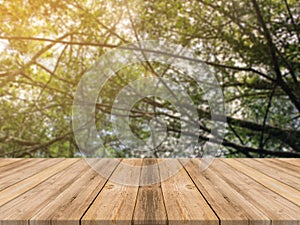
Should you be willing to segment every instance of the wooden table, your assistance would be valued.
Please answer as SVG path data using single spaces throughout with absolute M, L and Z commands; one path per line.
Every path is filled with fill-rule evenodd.
M 84 159 L 0 159 L 0 225 L 7 225 L 39 225 L 60 224 L 64 225 L 75 224 L 165 224 L 230 225 L 254 225 L 258 224 L 271 225 L 300 225 L 300 159 L 216 159 L 204 172 L 199 170 L 199 159 L 194 159 L 187 163 L 178 173 L 161 183 L 145 186 L 129 186 L 111 181 L 119 173 L 126 173 L 125 179 L 143 180 L 167 172 L 168 168 L 164 168 L 154 160 L 146 159 L 124 159 L 120 164 L 118 160 L 108 159 L 94 159 L 94 166 L 105 171 L 109 179 L 102 177 L 89 166 Z M 134 174 L 129 170 L 124 172 L 120 166 L 123 162 L 134 165 L 146 165 L 153 164 L 151 174 L 142 168 L 139 174 Z M 181 166 L 182 160 L 172 159 L 172 164 Z

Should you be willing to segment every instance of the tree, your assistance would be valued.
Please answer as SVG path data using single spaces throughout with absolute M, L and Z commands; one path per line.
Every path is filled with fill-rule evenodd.
M 258 2 L 254 0 L 250 1 L 199 1 L 173 1 L 163 2 L 147 1 L 144 6 L 143 17 L 139 22 L 140 32 L 162 37 L 172 40 L 195 49 L 206 62 L 214 68 L 215 73 L 223 87 L 229 112 L 228 117 L 228 124 L 231 131 L 227 136 L 228 140 L 234 143 L 228 144 L 225 140 L 224 145 L 229 146 L 229 150 L 234 153 L 242 153 L 249 156 L 282 155 L 289 156 L 274 151 L 299 152 L 299 71 L 299 8 L 295 1 L 272 1 Z
M 220 84 L 224 93 L 226 103 L 228 128 L 222 146 L 222 154 L 229 156 L 266 157 L 270 156 L 287 157 L 298 157 L 300 153 L 300 141 L 299 121 L 300 99 L 299 72 L 300 10 L 297 2 L 292 0 L 248 1 L 217 1 L 197 0 L 145 1 L 135 5 L 135 1 L 70 1 L 41 0 L 37 1 L 8 1 L 0 5 L 0 19 L 4 25 L 0 28 L 0 37 L 4 46 L 1 51 L 0 92 L 1 109 L 0 156 L 41 156 L 54 157 L 65 156 L 70 157 L 79 156 L 71 127 L 71 108 L 76 87 L 83 74 L 107 51 L 123 44 L 145 39 L 159 39 L 185 46 L 193 50 L 198 57 L 209 65 Z M 163 118 L 168 125 L 167 130 L 169 139 L 152 152 L 131 151 L 119 142 L 109 121 L 113 101 L 119 91 L 130 82 L 141 76 L 153 76 L 161 74 L 185 88 L 198 108 L 200 129 L 198 134 L 200 145 L 207 141 L 211 130 L 211 120 L 209 107 L 203 98 L 203 92 L 192 79 L 174 67 L 151 62 L 146 62 L 119 71 L 104 87 L 97 102 L 97 124 L 108 155 L 116 157 L 145 156 L 149 157 L 186 156 L 196 157 L 201 155 L 201 149 L 196 149 L 192 152 L 182 153 L 168 147 L 171 142 L 176 142 L 181 133 L 180 116 L 170 102 L 156 98 L 144 98 L 131 109 L 131 129 L 141 140 L 150 137 L 149 120 L 158 115 Z

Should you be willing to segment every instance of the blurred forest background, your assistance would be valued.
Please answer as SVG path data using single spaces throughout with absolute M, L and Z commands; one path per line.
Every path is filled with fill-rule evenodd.
M 192 49 L 199 58 L 206 62 L 219 82 L 225 96 L 227 123 L 227 130 L 218 156 L 231 157 L 300 157 L 300 151 L 300 3 L 296 0 L 148 0 L 144 1 L 126 0 L 0 0 L 0 157 L 80 157 L 72 129 L 72 104 L 77 85 L 83 75 L 103 54 L 121 45 L 142 40 L 164 40 Z M 121 70 L 107 83 L 99 95 L 96 107 L 96 115 L 97 123 L 108 157 L 201 157 L 201 147 L 188 155 L 168 147 L 168 142 L 174 142 L 180 135 L 179 115 L 174 108 L 162 99 L 146 98 L 136 104 L 131 113 L 131 129 L 139 138 L 146 139 L 149 135 L 148 120 L 158 114 L 162 115 L 167 125 L 168 139 L 153 152 L 141 152 L 127 148 L 118 141 L 109 122 L 113 99 L 122 87 L 132 80 L 147 74 L 152 74 L 157 70 L 164 71 L 164 75 L 185 88 L 197 107 L 200 127 L 199 134 L 199 145 L 203 144 L 210 136 L 211 120 L 208 104 L 203 99 L 201 89 L 189 78 L 176 69 L 162 65 L 146 63 L 135 68 Z

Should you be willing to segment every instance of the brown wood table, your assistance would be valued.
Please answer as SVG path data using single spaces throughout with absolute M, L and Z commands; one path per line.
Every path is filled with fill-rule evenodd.
M 300 159 L 215 159 L 207 169 L 202 172 L 199 168 L 199 159 L 194 159 L 185 164 L 183 160 L 177 159 L 172 159 L 172 165 L 182 167 L 179 171 L 168 179 L 156 184 L 131 186 L 114 182 L 114 178 L 120 174 L 126 179 L 132 179 L 137 182 L 146 181 L 162 175 L 168 173 L 169 169 L 160 164 L 154 159 L 89 159 L 98 170 L 105 170 L 106 178 L 101 176 L 87 164 L 85 159 L 0 159 L 0 225 L 42 225 L 59 224 L 63 225 L 76 224 L 88 225 L 97 224 L 154 224 L 241 225 L 300 225 Z M 130 169 L 137 166 L 141 169 L 137 172 Z M 131 167 L 121 167 L 123 163 L 131 164 Z M 147 165 L 154 165 L 149 170 Z

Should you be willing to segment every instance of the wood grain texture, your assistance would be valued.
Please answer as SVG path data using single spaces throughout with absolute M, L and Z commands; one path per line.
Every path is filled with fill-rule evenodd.
M 28 159 L 20 161 L 5 167 L 11 167 L 5 171 L 0 172 L 0 190 L 2 190 L 27 178 L 32 176 L 46 168 L 55 164 L 63 161 L 63 159 L 35 159 L 27 160 Z
M 14 163 L 19 161 L 23 159 L 21 158 L 0 158 L 0 167 L 6 166 L 6 165 Z
M 275 167 L 279 170 L 281 170 L 288 174 L 292 175 L 292 176 L 300 178 L 300 167 L 298 163 L 298 165 L 292 161 L 281 160 L 277 159 L 269 159 L 267 160 L 266 160 L 265 164 L 271 165 Z
M 170 225 L 181 224 L 214 225 L 218 225 L 219 221 L 217 217 L 206 201 L 200 193 L 194 184 L 185 170 L 182 168 L 173 176 L 170 175 L 169 179 L 161 183 L 168 219 Z M 165 177 L 164 173 L 169 173 L 169 172 L 181 167 L 181 164 L 176 160 L 166 160 L 167 163 L 163 164 L 159 164 L 159 168 L 162 177 Z
M 96 171 L 91 168 L 88 168 L 87 165 L 79 165 L 77 162 L 77 166 L 80 170 L 80 167 L 85 166 L 81 173 L 73 169 L 72 174 L 78 174 L 77 179 L 68 186 L 52 201 L 30 219 L 30 224 L 33 225 L 78 225 L 81 218 L 94 199 L 101 190 L 107 180 L 105 177 L 101 177 Z M 109 177 L 118 164 L 118 162 L 107 159 L 91 159 L 89 163 L 97 170 L 105 170 Z
M 233 225 L 300 225 L 300 165 L 300 159 L 215 159 L 206 170 L 200 170 L 200 159 L 166 159 L 33 159 L 0 159 L 0 225 L 57 225 L 134 224 L 158 224 Z
M 279 171 L 286 173 L 284 174 L 290 175 L 297 178 L 300 178 L 300 167 L 295 165 L 289 161 L 285 160 L 273 159 L 255 159 L 255 161 L 259 161 L 265 165 L 266 167 L 270 167 L 276 170 L 276 172 L 274 171 L 273 175 L 276 175 L 278 170 Z M 242 162 L 246 159 L 241 159 L 241 163 Z
M 292 202 L 300 206 L 300 191 L 271 177 L 268 176 L 258 170 L 256 170 L 244 164 L 241 161 L 234 159 L 230 160 L 224 160 L 224 162 L 226 162 L 230 164 L 230 166 L 243 173 L 249 176 L 256 181 L 260 183 L 267 188 L 282 196 Z
M 167 224 L 167 219 L 166 210 L 164 204 L 163 196 L 160 183 L 154 183 L 160 179 L 159 168 L 158 170 L 157 160 L 153 159 L 143 159 L 143 166 L 141 172 L 140 180 L 140 184 L 150 184 L 152 185 L 140 186 L 139 188 L 136 203 L 133 219 L 133 224 L 147 225 L 148 224 L 156 225 L 157 224 Z
M 123 159 L 116 169 L 112 175 L 110 179 L 115 180 L 122 181 L 118 183 L 109 180 L 104 187 L 91 206 L 82 219 L 81 222 L 82 225 L 106 225 L 110 224 L 127 225 L 131 225 L 134 210 L 139 186 L 130 186 L 123 184 L 127 182 L 134 183 L 138 185 L 140 176 L 140 170 L 136 170 L 136 167 L 142 166 L 142 159 Z
M 206 171 L 200 171 L 199 169 L 200 159 L 191 159 L 185 166 L 186 169 L 195 183 L 199 190 L 205 197 L 208 203 L 214 210 L 222 222 L 220 223 L 223 225 L 247 225 L 249 220 L 254 225 L 268 225 L 272 223 L 269 218 L 259 210 L 258 210 L 256 206 L 247 201 L 243 195 L 232 187 L 225 181 L 218 176 L 218 174 L 210 168 L 216 165 L 216 160 Z M 223 172 L 230 175 L 230 170 L 224 168 Z
M 286 184 L 300 191 L 300 178 L 296 176 L 294 176 L 299 174 L 297 172 L 294 174 L 292 176 L 291 174 L 291 170 L 286 168 L 284 164 L 284 162 L 282 165 L 278 165 L 274 163 L 273 164 L 274 160 L 270 161 L 271 160 L 255 159 L 240 159 L 240 163 L 241 162 L 246 165 L 257 170 L 258 170 L 266 175 Z
M 12 174 L 14 174 L 24 170 L 25 168 L 29 168 L 33 165 L 40 162 L 46 160 L 44 159 L 21 159 L 23 160 L 18 160 L 14 162 L 13 163 L 10 159 L 9 162 L 9 163 L 1 167 L 0 168 L 0 179 L 4 177 L 9 176 Z
M 299 159 L 291 158 L 280 158 L 275 160 L 278 160 L 289 163 L 290 164 L 300 167 L 300 160 Z
M 65 169 L 69 166 L 79 160 L 77 159 L 72 159 L 68 160 L 65 160 L 47 168 L 28 178 L 12 185 L 1 191 L 0 192 L 0 206 L 4 205 L 5 204 L 15 198 L 29 190 L 33 188 L 55 174 Z
M 272 225 L 299 225 L 300 219 L 300 207 L 290 201 L 279 193 L 280 187 L 281 187 L 277 180 L 265 176 L 260 174 L 259 171 L 253 169 L 241 163 L 238 167 L 235 159 L 225 159 L 216 161 L 216 164 L 212 165 L 211 169 L 215 170 L 219 175 L 223 179 L 228 183 L 236 190 L 244 196 L 245 200 L 256 206 L 260 210 L 272 220 Z M 283 190 L 283 194 L 287 194 L 285 190 Z M 270 183 L 274 180 L 274 184 Z M 262 177 L 258 177 L 259 174 Z M 277 191 L 273 191 L 274 188 Z M 235 169 L 237 168 L 242 170 Z
M 18 189 L 16 189 L 16 194 L 11 195 L 10 201 L 7 201 L 6 204 L 0 207 L 0 224 L 6 224 L 8 220 L 10 225 L 22 225 L 28 224 L 28 220 L 37 212 L 42 209 L 48 204 L 53 201 L 56 197 L 76 179 L 81 172 L 88 168 L 88 166 L 82 164 L 77 160 L 72 160 L 62 161 L 36 174 L 36 176 L 31 177 L 21 182 L 25 183 Z M 47 176 L 45 176 L 45 172 L 49 172 Z

